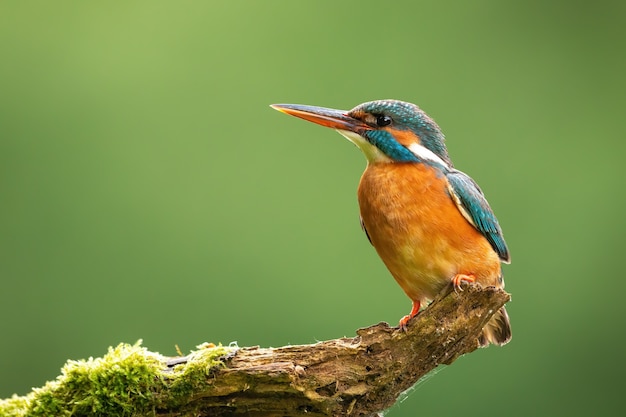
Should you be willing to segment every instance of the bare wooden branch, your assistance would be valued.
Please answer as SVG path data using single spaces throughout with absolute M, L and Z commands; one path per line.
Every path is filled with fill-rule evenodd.
M 196 396 L 195 400 L 205 416 L 228 416 L 240 414 L 250 416 L 354 416 L 373 415 L 393 405 L 400 394 L 440 364 L 450 364 L 457 358 L 478 348 L 477 338 L 492 315 L 511 298 L 506 292 L 492 288 L 483 289 L 477 285 L 464 285 L 463 290 L 457 293 L 448 289 L 410 323 L 406 332 L 383 323 L 359 330 L 356 337 L 331 340 L 309 345 L 291 346 L 276 348 L 242 348 L 226 362 L 226 367 L 215 373 L 210 388 Z

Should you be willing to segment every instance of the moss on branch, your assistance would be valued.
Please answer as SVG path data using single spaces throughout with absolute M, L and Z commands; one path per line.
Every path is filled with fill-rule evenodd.
M 406 332 L 383 323 L 357 330 L 357 337 L 336 339 L 313 344 L 270 348 L 203 345 L 186 357 L 170 358 L 149 351 L 138 343 L 134 345 L 120 344 L 101 358 L 67 362 L 58 378 L 24 396 L 0 400 L 0 415 L 5 416 L 225 416 L 337 416 L 341 415 L 372 416 L 394 404 L 399 395 L 440 364 L 450 364 L 457 358 L 478 348 L 478 335 L 491 316 L 511 298 L 502 290 L 465 284 L 459 293 L 446 289 L 433 303 L 410 322 Z

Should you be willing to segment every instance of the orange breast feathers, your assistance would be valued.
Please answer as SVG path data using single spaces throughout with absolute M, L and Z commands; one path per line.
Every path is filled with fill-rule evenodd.
M 358 197 L 363 224 L 374 247 L 393 276 L 408 296 L 414 301 L 424 302 L 431 299 L 458 274 L 474 275 L 480 284 L 500 286 L 500 261 L 485 237 L 472 226 L 462 215 L 447 192 L 447 182 L 444 176 L 428 165 L 411 163 L 370 163 L 362 176 L 358 191 Z

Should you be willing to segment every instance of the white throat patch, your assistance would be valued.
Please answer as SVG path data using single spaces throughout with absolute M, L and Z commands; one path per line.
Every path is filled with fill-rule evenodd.
M 340 134 L 345 137 L 359 148 L 364 154 L 368 162 L 393 162 L 393 160 L 386 155 L 375 146 L 368 142 L 365 138 L 354 132 L 346 130 L 336 129 Z M 422 161 L 430 162 L 444 167 L 449 168 L 449 165 L 435 153 L 423 146 L 417 143 L 413 143 L 408 148 L 416 157 Z
M 368 161 L 369 162 L 392 162 L 392 160 L 376 147 L 370 143 L 364 138 L 356 133 L 351 131 L 337 129 L 337 133 L 338 132 L 359 148 L 363 153 Z

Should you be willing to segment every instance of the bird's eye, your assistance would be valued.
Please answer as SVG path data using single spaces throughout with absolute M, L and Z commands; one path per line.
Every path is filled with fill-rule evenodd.
M 377 126 L 382 127 L 390 125 L 392 122 L 392 118 L 386 115 L 377 115 L 376 120 L 376 122 Z

